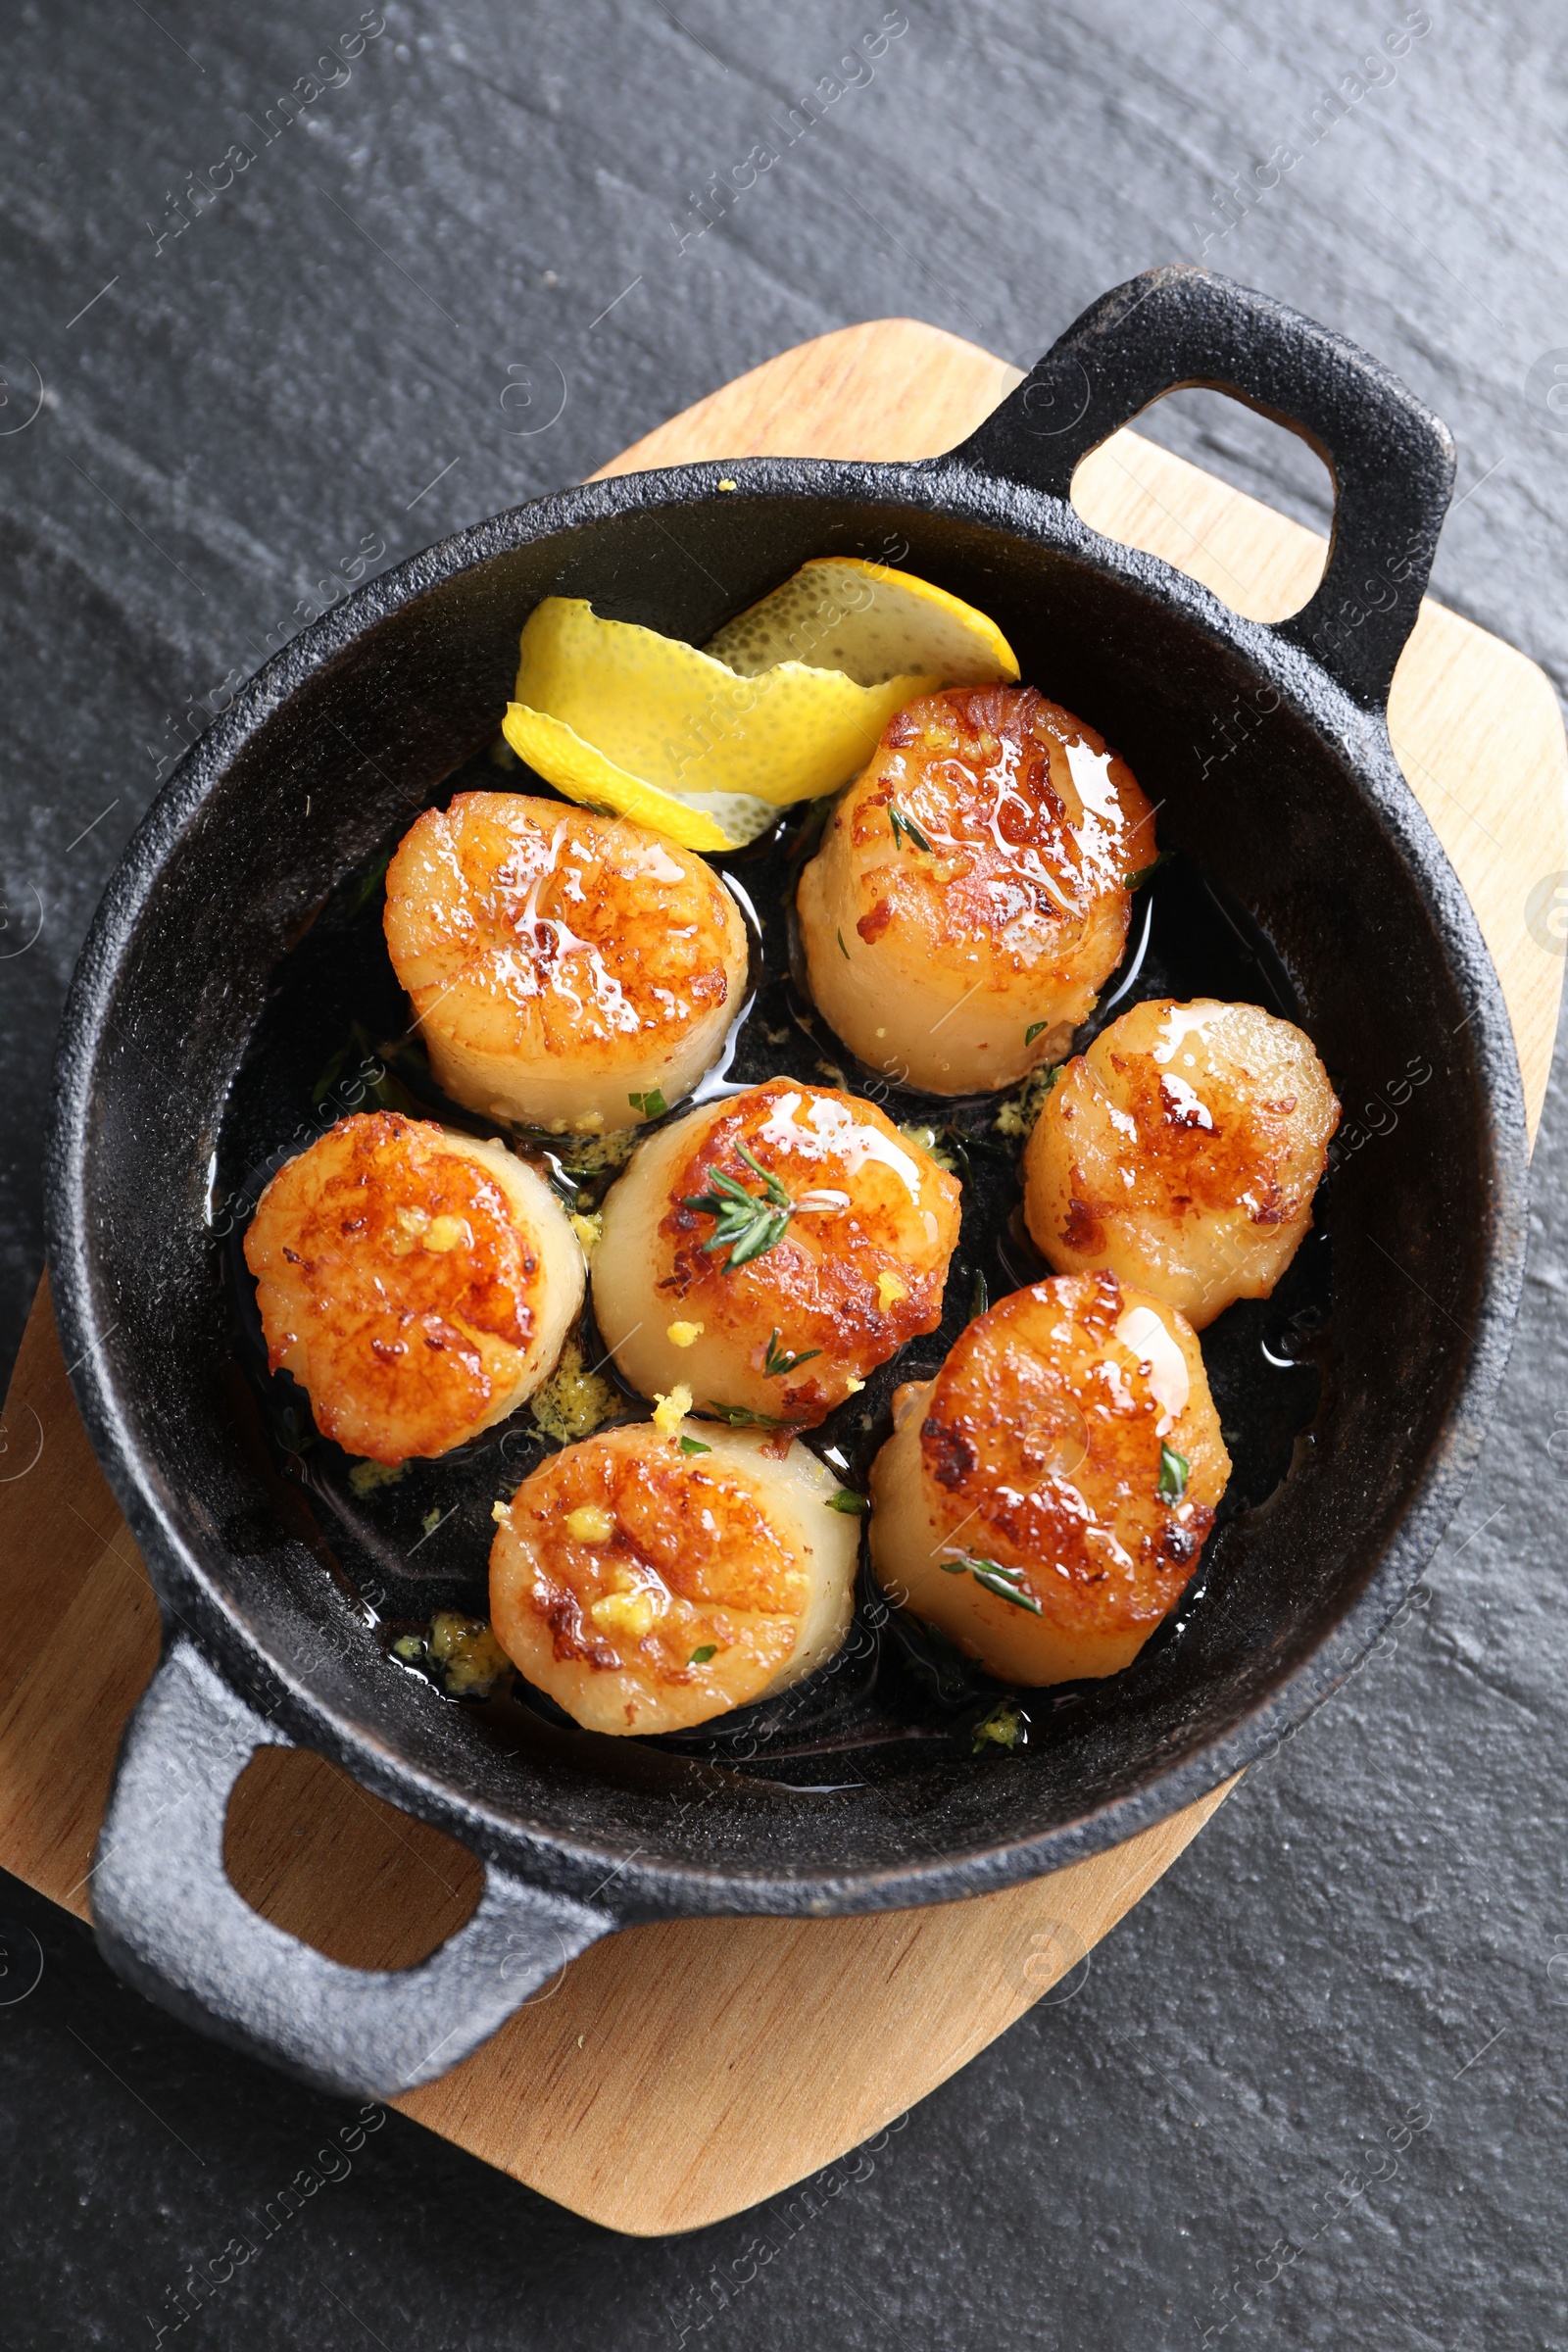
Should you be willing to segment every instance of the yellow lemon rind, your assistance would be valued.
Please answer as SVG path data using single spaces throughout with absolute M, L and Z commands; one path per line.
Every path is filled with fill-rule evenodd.
M 515 703 L 557 719 L 617 770 L 677 803 L 737 794 L 781 808 L 836 790 L 863 768 L 888 721 L 904 704 L 941 684 L 939 673 L 904 673 L 865 689 L 841 672 L 793 662 L 776 664 L 758 678 L 744 678 L 693 646 L 632 623 L 601 619 L 584 599 L 548 598 L 535 609 L 521 634 Z
M 646 784 L 614 763 L 560 719 L 518 703 L 510 705 L 503 721 L 503 734 L 517 756 L 549 783 L 576 803 L 628 817 L 695 851 L 711 852 L 737 846 L 711 817 Z
M 976 686 L 1016 681 L 1020 666 L 1005 636 L 989 617 L 951 593 L 917 576 L 858 558 L 828 557 L 809 560 L 776 589 L 729 622 L 704 650 L 741 675 L 754 676 L 787 661 L 837 670 L 862 686 L 875 686 L 896 673 L 933 673 L 942 686 Z

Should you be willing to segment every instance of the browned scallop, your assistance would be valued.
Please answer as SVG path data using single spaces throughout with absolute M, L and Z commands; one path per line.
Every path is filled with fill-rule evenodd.
M 1107 1675 L 1127 1666 L 1190 1582 L 1231 1471 L 1195 1333 L 1176 1310 L 1106 1273 L 1053 1279 L 1010 1296 L 965 1328 L 934 1381 L 904 1389 L 895 1399 L 895 1431 L 872 1466 L 872 1565 L 889 1597 L 939 1629 L 1000 1679 L 1032 1686 Z
M 746 930 L 734 900 L 698 855 L 640 825 L 561 803 L 503 793 L 466 793 L 418 817 L 388 865 L 385 933 L 395 971 L 411 998 L 436 1077 L 453 1099 L 482 1112 L 556 1130 L 595 1131 L 630 1127 L 686 1094 L 717 1056 L 740 1004 L 747 966 Z
M 777 1079 L 688 1113 L 645 1142 L 607 1198 L 592 1272 L 595 1317 L 624 1378 L 645 1395 L 672 1395 L 680 1384 L 701 1412 L 743 1411 L 801 1426 L 814 1426 L 911 1338 L 936 1329 L 959 1218 L 959 1185 L 870 1102 L 832 1090 Z
M 442 1454 L 512 1412 L 552 1370 L 585 1289 L 581 1250 L 560 1204 L 542 1178 L 501 1147 L 387 1112 L 346 1118 L 277 1172 L 265 1190 L 244 1242 L 272 1370 L 287 1369 L 307 1391 L 318 1429 L 352 1453 L 388 1463 Z
M 945 691 L 910 703 L 892 719 L 868 767 L 843 799 L 798 887 L 798 912 L 812 995 L 825 1017 L 862 1061 L 938 1095 L 1004 1087 L 1061 1054 L 1123 952 L 1130 914 L 1129 880 L 1154 859 L 1153 814 L 1130 770 L 1092 728 L 1031 688 L 996 687 Z
M 1138 1005 L 1103 1031 L 1057 1078 L 1028 1141 L 1023 1163 L 1026 1219 L 1037 1248 L 1060 1273 L 1103 1266 L 1166 1299 L 1201 1330 L 1237 1298 L 1268 1298 L 1312 1223 L 1311 1204 L 1341 1109 L 1312 1042 L 1297 1027 L 1251 1004 L 1159 1000 Z
M 851 1623 L 858 1524 L 832 1506 L 838 1482 L 804 1446 L 760 1434 L 673 1422 L 603 1432 L 548 1459 L 524 1481 L 499 1518 L 489 1573 L 493 1631 L 516 1667 L 587 1729 L 621 1735 L 676 1731 L 787 1688 L 832 1656 Z

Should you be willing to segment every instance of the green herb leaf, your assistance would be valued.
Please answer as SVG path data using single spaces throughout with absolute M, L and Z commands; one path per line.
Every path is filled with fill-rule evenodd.
M 778 1178 L 760 1165 L 743 1143 L 735 1145 L 740 1158 L 763 1181 L 764 1193 L 760 1198 L 737 1179 L 718 1169 L 710 1169 L 710 1190 L 702 1195 L 683 1198 L 683 1205 L 714 1217 L 714 1232 L 703 1245 L 706 1253 L 728 1248 L 730 1253 L 724 1271 L 729 1274 L 766 1252 L 783 1238 L 796 1206 Z
M 1013 1584 L 1004 1580 L 1004 1572 L 993 1569 L 976 1566 L 971 1571 L 975 1581 L 985 1589 L 1033 1614 L 1043 1615 L 1041 1604 L 1031 1595 L 1014 1588 Z
M 705 1664 L 716 1654 L 717 1644 L 705 1644 L 692 1651 L 689 1663 L 693 1665 Z
M 849 1489 L 839 1489 L 828 1499 L 828 1507 L 845 1515 L 859 1515 L 866 1507 L 866 1497 Z
M 894 804 L 889 804 L 890 823 L 896 844 L 906 838 L 917 850 L 930 854 L 932 846 L 918 826 Z
M 1049 1024 L 1046 1020 L 1039 1020 L 1026 1027 L 1025 1038 L 1026 1047 L 1034 1042 L 1035 1038 L 1048 1028 Z
M 661 1090 L 656 1088 L 642 1094 L 629 1094 L 627 1098 L 629 1104 L 634 1108 L 642 1111 L 647 1118 L 652 1119 L 662 1116 L 668 1106 Z
M 1036 1615 L 1043 1614 L 1041 1604 L 1030 1594 L 1016 1588 L 1021 1584 L 1024 1572 L 978 1556 L 960 1555 L 952 1563 L 940 1563 L 946 1573 L 961 1573 L 965 1568 L 982 1588 Z
M 683 1455 L 694 1455 L 706 1453 L 711 1450 L 710 1446 L 688 1436 L 682 1436 L 678 1442 L 678 1447 Z
M 836 933 L 838 945 L 846 960 L 850 960 L 850 953 L 845 943 L 841 926 Z
M 1179 1504 L 1184 1497 L 1190 1472 L 1190 1461 L 1162 1442 L 1160 1452 L 1160 1469 L 1157 1490 L 1160 1498 Z
M 972 1753 L 979 1754 L 986 1745 L 994 1745 L 1009 1752 L 1018 1744 L 1026 1719 L 1016 1702 L 1003 1699 L 974 1726 Z
M 776 1327 L 770 1335 L 763 1365 L 764 1375 L 771 1377 L 784 1377 L 806 1362 L 821 1355 L 822 1349 L 813 1349 L 793 1353 L 778 1347 L 779 1333 Z
M 757 1427 L 777 1430 L 800 1428 L 800 1423 L 774 1417 L 740 1406 L 730 1406 L 709 1399 L 705 1408 L 710 1414 L 733 1427 Z
M 1170 860 L 1173 853 L 1168 849 L 1162 851 L 1146 866 L 1129 875 L 1123 876 L 1123 886 L 1130 891 L 1135 891 L 1146 883 Z
M 988 1311 L 990 1301 L 988 1285 L 983 1272 L 977 1271 L 973 1282 L 970 1303 L 970 1319 L 974 1320 Z
M 768 1200 L 776 1206 L 788 1208 L 791 1204 L 789 1197 L 779 1178 L 760 1164 L 744 1143 L 737 1143 L 736 1148 L 738 1154 L 751 1170 L 763 1181 Z

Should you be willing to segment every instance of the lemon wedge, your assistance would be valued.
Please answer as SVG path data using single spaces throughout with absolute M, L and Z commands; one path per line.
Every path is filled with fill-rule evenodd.
M 515 695 L 502 724 L 506 740 L 523 760 L 569 798 L 641 821 L 694 850 L 712 851 L 753 841 L 788 805 L 835 791 L 864 767 L 889 720 L 904 704 L 944 686 L 1011 680 L 1019 670 L 1004 638 L 985 616 L 929 583 L 854 559 L 816 559 L 726 627 L 706 651 L 638 625 L 600 618 L 582 598 L 543 599 L 522 630 Z
M 751 676 L 787 661 L 839 671 L 864 687 L 874 687 L 902 673 L 930 674 L 952 687 L 1013 682 L 1020 668 L 1006 638 L 987 616 L 948 592 L 913 575 L 852 557 L 811 559 L 778 588 L 728 623 L 704 649 L 741 675 Z

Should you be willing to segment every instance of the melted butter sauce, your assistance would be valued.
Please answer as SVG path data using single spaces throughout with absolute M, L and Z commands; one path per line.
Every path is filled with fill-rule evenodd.
M 813 1163 L 829 1160 L 852 1181 L 869 1160 L 887 1167 L 901 1179 L 912 1203 L 919 1204 L 922 1187 L 918 1164 L 910 1154 L 895 1145 L 871 1123 L 858 1121 L 844 1104 L 818 1100 L 811 1102 L 804 1126 L 798 1116 L 804 1096 L 784 1096 L 759 1133 L 777 1149 Z M 850 1197 L 841 1193 L 833 1195 L 834 1205 L 850 1206 Z
M 555 1448 L 525 1407 L 462 1449 L 374 1478 L 315 1432 L 306 1398 L 283 1374 L 270 1381 L 239 1241 L 266 1175 L 339 1117 L 380 1104 L 489 1136 L 499 1124 L 448 1102 L 433 1084 L 384 950 L 379 892 L 350 876 L 282 963 L 231 1093 L 213 1174 L 211 1219 L 223 1258 L 233 1317 L 236 1413 L 269 1462 L 280 1512 L 301 1527 L 367 1631 L 388 1650 L 442 1609 L 484 1618 L 493 1505 Z M 779 1076 L 862 1095 L 898 1123 L 928 1130 L 963 1184 L 963 1217 L 939 1332 L 912 1343 L 806 1441 L 857 1494 L 891 1427 L 894 1388 L 931 1377 L 980 1302 L 1046 1276 L 1018 1216 L 1021 1139 L 997 1132 L 1000 1098 L 929 1099 L 858 1065 L 812 1008 L 792 951 L 793 885 L 826 811 L 795 812 L 751 848 L 713 860 L 748 923 L 752 969 L 720 1056 L 677 1113 Z M 663 1740 L 609 1739 L 579 1731 L 546 1697 L 518 1682 L 509 1695 L 462 1699 L 486 1742 L 589 1765 L 612 1785 L 661 1785 L 710 1767 L 828 1796 L 910 1773 L 947 1772 L 970 1754 L 975 1726 L 1009 1693 L 886 1603 L 862 1563 L 852 1634 L 828 1665 L 782 1696 Z M 1264 1506 L 1300 1458 L 1333 1396 L 1329 1268 L 1333 1183 L 1320 1190 L 1316 1225 L 1270 1302 L 1240 1302 L 1202 1335 L 1204 1360 L 1236 1470 L 1194 1582 L 1131 1669 L 1106 1683 L 1020 1693 L 1025 1744 L 1049 1744 L 1070 1710 L 1119 1705 L 1137 1677 L 1155 1673 L 1201 1610 L 1211 1579 L 1224 1576 L 1224 1526 Z M 1132 1004 L 1152 997 L 1246 999 L 1299 1018 L 1282 970 L 1248 918 L 1180 855 L 1138 894 L 1127 955 L 1076 1047 Z M 885 1164 L 919 1200 L 919 1161 L 835 1104 L 795 1117 L 804 1094 L 774 1113 L 780 1141 L 808 1163 Z M 625 1161 L 624 1140 L 514 1134 L 572 1211 L 591 1213 Z M 568 1347 L 570 1397 L 603 1392 L 611 1421 L 646 1419 L 649 1406 L 617 1384 L 588 1305 Z M 1105 808 L 1107 761 L 1078 746 L 1073 775 L 1092 832 Z M 536 895 L 534 920 L 551 931 L 558 965 L 587 948 Z M 431 797 L 495 787 L 494 771 L 479 760 Z M 858 1777 L 802 1775 L 805 1759 L 841 1755 Z M 250 1541 L 239 1526 L 224 1535 L 237 1551 Z

